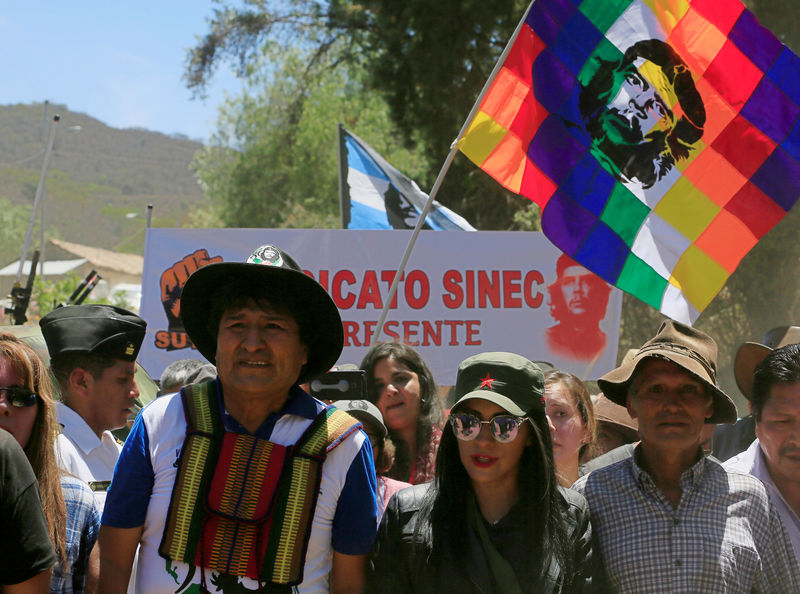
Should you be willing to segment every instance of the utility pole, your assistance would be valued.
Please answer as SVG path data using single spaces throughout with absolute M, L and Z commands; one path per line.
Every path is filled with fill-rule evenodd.
M 25 258 L 30 247 L 32 232 L 42 195 L 43 195 L 46 175 L 49 164 L 55 137 L 57 125 L 60 119 L 60 115 L 56 114 L 53 118 L 50 128 L 47 146 L 44 157 L 35 196 L 28 227 L 20 259 L 14 286 L 19 288 L 21 280 Z
M 15 325 L 23 325 L 27 319 L 26 312 L 30 299 L 40 254 L 39 250 L 35 250 L 29 275 L 25 287 L 21 285 L 22 274 L 26 256 L 30 247 L 32 232 L 39 206 L 44 190 L 45 179 L 55 138 L 56 127 L 61 117 L 56 113 L 50 126 L 49 134 L 39 179 L 31 212 L 30 218 L 15 280 L 10 296 L 11 307 L 6 309 L 6 313 L 11 313 Z M 40 224 L 44 225 L 43 219 Z

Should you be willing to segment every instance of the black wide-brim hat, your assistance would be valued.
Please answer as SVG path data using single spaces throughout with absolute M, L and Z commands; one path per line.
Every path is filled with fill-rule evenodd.
M 292 257 L 275 246 L 265 244 L 253 252 L 245 263 L 222 262 L 210 264 L 196 270 L 188 279 L 181 293 L 181 317 L 185 331 L 199 352 L 212 363 L 216 363 L 217 333 L 209 328 L 209 319 L 213 308 L 212 303 L 217 289 L 230 284 L 245 284 L 259 287 L 267 301 L 272 290 L 289 290 L 298 309 L 302 309 L 309 322 L 309 331 L 305 337 L 308 352 L 307 361 L 298 379 L 298 384 L 328 371 L 336 362 L 342 351 L 344 339 L 342 323 L 339 312 L 331 297 L 319 283 L 304 273 Z

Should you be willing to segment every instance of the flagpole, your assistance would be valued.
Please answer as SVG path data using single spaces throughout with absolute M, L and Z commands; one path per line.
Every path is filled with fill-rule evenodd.
M 346 207 L 347 176 L 348 172 L 347 168 L 346 149 L 344 133 L 344 128 L 340 122 L 338 125 L 338 151 L 339 173 L 339 197 L 340 209 L 341 229 L 347 229 L 348 227 L 350 216 L 349 208 Z
M 399 283 L 423 225 L 446 174 L 450 167 L 458 149 L 458 144 L 472 121 L 489 89 L 497 76 L 521 30 L 533 5 L 533 0 L 526 10 L 496 63 L 460 130 L 456 139 L 451 143 L 450 150 L 440 170 L 410 238 L 392 283 L 378 322 L 375 335 L 379 341 L 388 311 L 396 293 Z

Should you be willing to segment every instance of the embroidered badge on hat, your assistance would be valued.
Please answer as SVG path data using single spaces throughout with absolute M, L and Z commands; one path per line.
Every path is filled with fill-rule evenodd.
M 133 355 L 136 349 L 135 345 L 133 343 L 129 343 L 126 345 L 125 352 L 125 356 L 129 356 Z
M 256 249 L 248 258 L 246 262 L 252 264 L 260 264 L 272 266 L 281 267 L 284 265 L 283 259 L 279 250 L 271 245 L 265 245 Z

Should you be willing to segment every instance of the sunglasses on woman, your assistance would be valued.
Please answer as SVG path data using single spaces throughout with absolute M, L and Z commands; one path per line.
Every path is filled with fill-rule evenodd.
M 8 403 L 17 408 L 21 408 L 33 406 L 36 402 L 36 394 L 25 387 L 19 386 L 12 386 L 8 387 L 0 387 L 0 395 L 3 395 Z
M 483 421 L 473 414 L 465 413 L 451 414 L 449 419 L 453 432 L 458 439 L 464 441 L 471 441 L 477 438 L 484 424 L 488 424 L 493 438 L 500 443 L 510 443 L 518 436 L 520 425 L 530 418 L 526 417 L 517 417 L 510 415 L 498 415 L 489 420 Z

